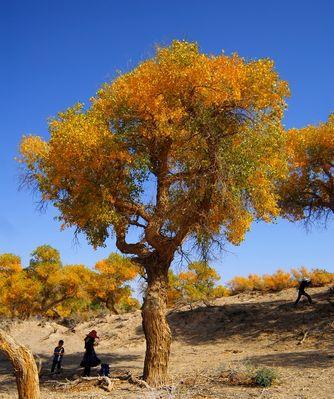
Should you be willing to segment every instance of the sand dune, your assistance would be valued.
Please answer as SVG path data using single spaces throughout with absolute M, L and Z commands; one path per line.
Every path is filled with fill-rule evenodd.
M 64 339 L 66 353 L 63 372 L 58 378 L 60 382 L 66 378 L 72 379 L 81 372 L 79 365 L 83 352 L 83 339 L 88 331 L 94 328 L 99 332 L 100 341 L 97 351 L 102 361 L 110 364 L 112 373 L 117 373 L 121 370 L 128 370 L 136 375 L 140 375 L 144 357 L 145 343 L 141 325 L 140 311 L 119 316 L 111 315 L 105 318 L 98 318 L 77 325 L 73 330 L 51 321 L 33 320 L 7 322 L 10 333 L 19 341 L 25 344 L 43 360 L 43 367 L 41 379 L 42 398 L 126 398 L 130 399 L 145 398 L 149 399 L 162 398 L 211 398 L 231 398 L 316 399 L 333 397 L 334 358 L 333 343 L 334 334 L 333 323 L 334 306 L 326 288 L 314 288 L 309 290 L 315 300 L 314 306 L 302 303 L 297 308 L 291 304 L 297 293 L 293 289 L 274 294 L 246 294 L 219 299 L 209 307 L 199 305 L 191 310 L 185 307 L 169 314 L 169 319 L 173 334 L 172 354 L 170 363 L 171 387 L 160 391 L 144 391 L 127 383 L 116 384 L 115 390 L 109 394 L 97 389 L 72 392 L 58 392 L 53 389 L 48 372 L 53 348 L 59 339 Z M 229 385 L 220 376 L 225 370 L 240 370 L 246 367 L 263 367 L 273 367 L 279 376 L 278 382 L 272 387 L 265 390 L 261 388 Z M 9 363 L 0 358 L 0 398 L 16 398 L 15 383 Z M 300 344 L 307 330 L 307 338 Z

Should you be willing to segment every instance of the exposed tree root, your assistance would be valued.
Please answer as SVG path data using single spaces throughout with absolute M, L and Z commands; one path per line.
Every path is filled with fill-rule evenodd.
M 152 389 L 149 384 L 145 381 L 137 378 L 133 376 L 132 377 L 131 373 L 128 379 L 128 382 L 132 384 L 138 385 L 141 388 L 145 388 L 150 390 Z

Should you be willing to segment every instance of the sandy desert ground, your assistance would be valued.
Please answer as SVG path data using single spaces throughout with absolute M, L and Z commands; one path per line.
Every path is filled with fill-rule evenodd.
M 97 351 L 102 361 L 110 363 L 112 376 L 126 370 L 135 375 L 140 375 L 144 357 L 145 343 L 141 326 L 140 312 L 95 319 L 78 325 L 72 330 L 55 322 L 36 320 L 2 322 L 2 327 L 6 327 L 15 338 L 26 345 L 42 359 L 41 391 L 43 399 L 82 399 L 86 398 L 153 399 L 177 398 L 192 399 L 248 399 L 253 398 L 270 399 L 329 399 L 334 397 L 334 342 L 334 301 L 326 287 L 308 290 L 316 301 L 312 306 L 303 301 L 297 308 L 292 305 L 297 292 L 293 288 L 276 294 L 243 294 L 217 300 L 211 307 L 197 306 L 193 309 L 183 308 L 170 314 L 169 320 L 173 333 L 173 340 L 170 367 L 170 385 L 160 390 L 146 390 L 125 382 L 117 382 L 112 392 L 108 393 L 98 388 L 59 390 L 57 382 L 72 380 L 81 373 L 79 365 L 83 352 L 83 339 L 86 333 L 93 328 L 99 332 L 100 341 Z M 247 370 L 264 366 L 273 368 L 279 377 L 272 387 L 266 389 L 232 384 L 224 377 Z M 10 364 L 0 357 L 0 399 L 16 398 L 15 381 Z M 51 377 L 48 372 L 53 348 L 59 339 L 64 339 L 66 353 L 61 376 Z

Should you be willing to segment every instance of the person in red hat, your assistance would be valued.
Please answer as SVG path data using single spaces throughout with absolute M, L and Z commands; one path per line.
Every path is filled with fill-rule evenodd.
M 80 366 L 84 368 L 83 376 L 90 376 L 91 367 L 95 367 L 99 365 L 101 363 L 100 359 L 96 355 L 94 347 L 96 344 L 95 340 L 99 338 L 96 331 L 92 329 L 89 333 L 85 338 L 84 343 L 85 341 L 85 353 L 82 360 L 80 364 Z

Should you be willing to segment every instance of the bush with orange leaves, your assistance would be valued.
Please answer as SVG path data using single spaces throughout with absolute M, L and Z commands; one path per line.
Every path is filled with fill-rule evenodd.
M 329 272 L 324 269 L 317 268 L 310 271 L 309 272 L 307 268 L 304 267 L 299 268 L 301 269 L 292 269 L 292 271 L 291 272 L 295 279 L 299 280 L 305 277 L 310 279 L 312 283 L 312 286 L 317 287 L 319 287 L 334 283 L 334 273 Z
M 292 269 L 290 273 L 280 269 L 273 274 L 256 275 L 252 274 L 247 277 L 237 276 L 230 280 L 228 284 L 232 294 L 236 294 L 244 292 L 256 291 L 263 292 L 277 292 L 289 288 L 296 287 L 302 278 L 310 278 L 312 286 L 317 287 L 323 286 L 334 283 L 334 273 L 331 273 L 323 269 L 316 269 L 308 270 L 305 266 L 298 269 Z
M 295 281 L 293 280 L 291 275 L 289 272 L 285 272 L 285 271 L 280 269 L 275 272 L 275 273 L 271 275 L 265 274 L 263 277 L 263 289 L 266 291 L 280 291 L 284 289 L 290 288 L 296 285 Z

